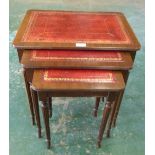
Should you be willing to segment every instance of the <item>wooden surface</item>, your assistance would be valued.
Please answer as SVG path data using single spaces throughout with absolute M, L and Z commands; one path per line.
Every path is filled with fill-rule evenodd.
M 127 70 L 131 69 L 133 64 L 132 59 L 129 53 L 127 52 L 107 51 L 93 51 L 95 50 L 90 51 L 80 50 L 81 51 L 69 50 L 24 50 L 22 55 L 21 58 L 20 62 L 23 66 L 25 68 L 60 68 L 67 69 L 65 68 L 88 69 L 103 69 L 122 70 Z
M 107 50 L 105 49 L 126 50 L 135 51 L 139 49 L 140 45 L 134 34 L 125 17 L 122 13 L 114 12 L 77 12 L 65 11 L 33 10 L 29 10 L 26 14 L 24 19 L 19 29 L 13 44 L 16 48 L 25 49 L 55 49 L 53 48 L 60 49 L 90 49 Z
M 125 86 L 123 78 L 121 72 L 114 71 L 94 70 L 93 71 L 89 70 L 61 70 L 56 69 L 58 70 L 38 70 L 34 71 L 33 80 L 32 79 L 32 84 L 35 90 L 40 91 L 38 90 L 45 91 L 68 91 L 66 92 L 73 91 L 94 91 L 92 92 L 99 91 L 113 91 L 120 90 L 124 89 Z M 47 76 L 47 72 L 49 72 L 48 74 Z

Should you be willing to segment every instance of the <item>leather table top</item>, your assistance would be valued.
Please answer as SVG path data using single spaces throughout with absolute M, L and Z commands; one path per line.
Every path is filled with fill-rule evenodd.
M 136 50 L 140 48 L 138 41 L 135 36 L 124 15 L 122 13 L 112 12 L 79 12 L 63 11 L 35 10 L 31 10 L 27 12 L 25 17 L 19 29 L 13 44 L 15 47 L 25 49 L 50 49 L 57 48 L 55 49 L 65 48 L 80 49 L 78 48 L 89 49 L 103 49 L 101 50 L 109 49 Z

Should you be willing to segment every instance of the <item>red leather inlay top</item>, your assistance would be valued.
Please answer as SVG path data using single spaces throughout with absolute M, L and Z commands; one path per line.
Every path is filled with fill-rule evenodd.
M 71 43 L 81 42 L 92 43 L 111 43 L 120 44 L 124 43 L 129 45 L 130 41 L 129 37 L 125 31 L 124 26 L 120 18 L 117 14 L 113 13 L 92 13 L 94 14 L 88 13 L 68 12 L 64 12 L 58 11 L 60 12 L 52 11 L 53 12 L 47 11 L 33 11 L 31 14 L 29 22 L 25 32 L 22 39 L 23 42 L 49 42 L 66 43 L 64 42 Z
M 31 54 L 31 60 L 41 60 L 39 61 L 48 60 L 67 60 L 82 61 L 86 61 L 84 60 L 91 61 L 122 61 L 122 56 L 120 52 L 114 51 L 116 52 L 112 51 L 103 52 L 97 51 L 71 51 L 67 50 L 67 51 L 62 50 L 56 51 L 58 50 L 33 50 Z
M 108 71 L 96 70 L 91 71 L 93 70 L 64 70 L 58 69 L 60 70 L 49 70 L 43 71 L 43 76 L 45 81 L 56 81 L 60 82 L 58 81 L 79 82 L 95 82 L 99 83 L 108 82 L 108 83 L 115 82 L 115 78 L 112 72 Z

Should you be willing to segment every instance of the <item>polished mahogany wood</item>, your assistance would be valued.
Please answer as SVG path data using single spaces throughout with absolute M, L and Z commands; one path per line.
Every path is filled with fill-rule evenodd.
M 125 90 L 123 90 L 120 94 L 116 101 L 116 105 L 117 103 L 115 110 L 114 108 L 115 112 L 112 120 L 113 121 L 112 124 L 114 128 L 116 125 L 117 115 L 118 117 L 120 107 L 121 105 L 122 100 L 124 93 Z M 128 79 L 129 75 L 129 71 L 123 71 L 123 76 L 125 84 L 127 84 Z M 133 59 L 135 58 L 134 56 Z
M 94 109 L 93 113 L 94 117 L 97 117 L 97 113 L 99 105 L 100 99 L 100 97 L 96 97 L 96 100 Z
M 115 104 L 116 104 L 113 109 L 112 116 L 112 117 L 109 123 L 109 127 L 107 128 L 109 128 L 107 132 L 107 137 L 110 137 L 110 134 L 111 126 L 115 127 L 116 125 L 117 117 L 119 113 L 119 111 L 121 104 L 124 93 L 124 91 L 123 91 L 118 95 L 120 96 L 116 99 Z M 123 76 L 125 84 L 127 84 L 128 79 L 129 75 L 129 70 L 125 70 L 127 71 L 122 71 Z M 136 54 L 135 52 L 131 54 L 131 55 L 133 62 L 134 62 Z
M 112 129 L 112 124 L 114 120 L 114 116 L 116 111 L 117 105 L 117 99 L 120 97 L 121 91 L 120 94 L 115 97 L 115 99 L 112 104 L 112 108 L 108 122 L 107 127 L 107 133 L 106 134 L 108 138 L 110 137 L 111 127 Z
M 111 114 L 110 113 L 110 118 L 108 122 L 107 133 L 107 137 L 110 137 L 111 128 L 112 126 L 115 127 L 116 126 L 116 122 L 119 111 L 121 104 L 124 92 L 125 88 L 122 92 L 121 90 L 118 96 L 117 96 L 114 102 Z M 126 85 L 128 79 L 129 73 L 129 72 L 127 69 L 126 71 L 122 71 L 123 78 Z
M 42 110 L 44 121 L 46 133 L 47 141 L 47 148 L 50 149 L 51 145 L 50 131 L 49 120 L 49 115 L 48 104 L 47 100 L 43 100 L 41 101 L 42 105 Z
M 25 68 L 60 68 L 67 69 L 65 68 L 76 69 L 103 69 L 122 70 L 128 70 L 132 68 L 133 63 L 131 55 L 127 52 L 105 51 L 96 51 L 94 50 L 90 51 L 78 50 L 80 51 L 74 50 L 24 50 L 19 52 L 23 52 L 20 62 L 23 66 Z
M 37 92 L 35 91 L 30 87 L 32 99 L 33 101 L 34 108 L 36 120 L 37 125 L 38 129 L 38 137 L 41 138 L 41 125 L 40 121 L 39 108 L 38 99 Z
M 14 47 L 21 49 L 89 49 L 108 50 L 112 49 L 117 50 L 124 50 L 135 51 L 139 49 L 140 45 L 130 26 L 125 17 L 122 13 L 116 12 L 84 12 L 66 11 L 44 10 L 29 10 L 26 14 L 21 25 L 13 42 Z
M 35 118 L 34 111 L 33 102 L 31 96 L 30 85 L 27 78 L 26 70 L 24 68 L 23 70 L 23 74 L 25 85 L 26 91 L 27 93 L 29 106 L 31 114 L 32 120 L 32 124 L 35 125 Z
M 49 97 L 48 102 L 49 113 L 49 117 L 52 117 L 52 97 Z
M 112 105 L 115 100 L 115 99 L 118 95 L 120 93 L 116 92 L 114 93 L 109 93 L 106 101 L 105 108 L 103 110 L 102 118 L 99 130 L 98 138 L 97 145 L 99 147 L 101 147 L 101 143 L 103 136 L 106 126 L 107 122 L 109 118 L 110 113 Z

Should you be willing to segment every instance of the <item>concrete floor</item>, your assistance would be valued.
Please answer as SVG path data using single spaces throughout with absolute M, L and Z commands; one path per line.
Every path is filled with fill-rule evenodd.
M 44 1 L 38 0 L 10 0 L 10 78 L 10 155 L 85 155 L 144 155 L 144 81 L 145 77 L 144 74 L 144 55 L 145 48 L 144 35 L 144 23 L 145 19 L 144 14 L 144 0 L 113 0 L 109 1 L 101 0 L 80 0 L 76 1 L 68 0 L 48 0 Z M 96 140 L 98 132 L 98 128 L 101 118 L 101 106 L 99 112 L 99 116 L 97 119 L 93 118 L 91 114 L 94 102 L 94 98 L 54 98 L 53 117 L 50 121 L 53 147 L 51 150 L 47 150 L 45 140 L 45 132 L 43 129 L 43 139 L 37 139 L 37 131 L 36 127 L 31 125 L 31 122 L 27 99 L 24 88 L 23 77 L 22 79 L 21 67 L 18 61 L 16 50 L 13 48 L 11 43 L 14 37 L 18 27 L 27 9 L 46 9 L 69 10 L 94 11 L 120 11 L 125 14 L 133 28 L 142 46 L 141 50 L 137 53 L 135 61 L 134 68 L 131 72 L 123 100 L 117 123 L 117 127 L 112 130 L 112 135 L 110 139 L 104 138 L 101 150 L 96 148 Z

